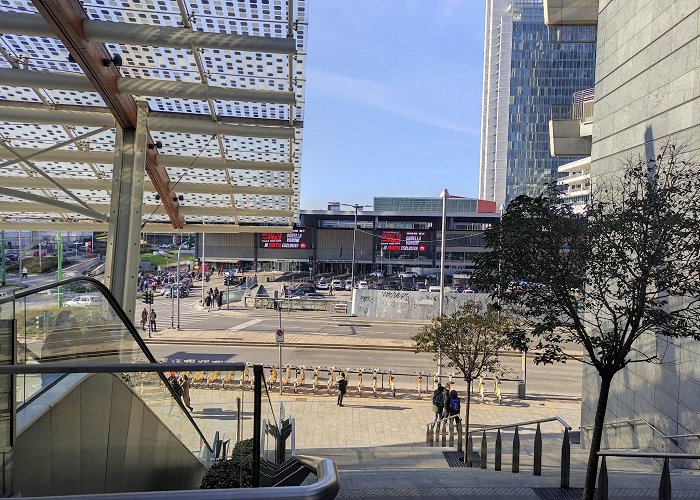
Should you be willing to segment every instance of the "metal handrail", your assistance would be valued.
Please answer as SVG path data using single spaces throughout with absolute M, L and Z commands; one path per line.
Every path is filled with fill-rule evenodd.
M 459 418 L 459 415 L 453 415 L 451 416 L 442 418 L 434 421 L 428 424 L 426 424 L 426 427 L 429 427 L 433 425 L 438 424 L 441 422 L 445 422 L 451 419 Z
M 667 439 L 674 440 L 682 438 L 700 438 L 700 433 L 679 434 L 673 435 L 666 435 L 662 432 L 655 426 L 643 417 L 637 417 L 639 418 L 623 421 L 619 421 L 606 423 L 602 424 L 605 426 L 630 425 L 636 422 L 641 422 L 645 424 L 649 427 L 662 438 Z M 590 429 L 594 428 L 594 425 L 589 425 L 585 426 L 580 426 L 579 429 Z
M 145 363 L 123 364 L 117 363 L 84 365 L 78 364 L 32 364 L 6 365 L 0 364 L 0 374 L 31 374 L 54 373 L 81 373 L 156 373 L 192 371 L 199 364 L 187 363 Z M 237 371 L 245 368 L 245 363 L 241 362 L 216 363 L 217 369 L 223 371 Z
M 557 421 L 563 425 L 567 430 L 572 430 L 572 427 L 565 422 L 562 418 L 556 416 L 549 418 L 545 419 L 541 419 L 523 422 L 512 424 L 489 427 L 485 428 L 481 428 L 469 431 L 468 430 L 468 434 L 472 434 L 495 430 L 496 430 L 514 427 L 524 427 L 524 426 L 548 422 L 553 421 Z
M 85 500 L 98 498 L 108 500 L 188 499 L 205 500 L 257 500 L 268 499 L 279 500 L 283 499 L 332 500 L 337 496 L 340 488 L 340 483 L 336 466 L 332 460 L 308 456 L 295 455 L 295 459 L 315 473 L 318 479 L 315 483 L 301 486 L 249 488 L 159 491 L 114 493 L 96 495 L 92 494 L 59 496 L 51 497 L 62 500 Z M 47 497 L 22 497 L 28 500 L 40 500 Z
M 107 301 L 114 312 L 116 314 L 150 363 L 159 364 L 147 347 L 131 321 L 123 310 L 110 290 L 101 282 L 94 278 L 82 276 L 65 279 L 18 292 L 12 297 L 15 301 L 50 289 L 71 284 L 77 282 L 89 283 L 99 290 Z M 213 453 L 213 449 L 197 424 L 189 412 L 186 408 L 184 403 L 175 391 L 170 382 L 163 372 L 159 372 L 159 376 L 161 380 L 186 417 L 199 435 L 201 440 L 209 451 Z M 61 373 L 60 370 L 51 370 L 47 373 Z M 118 371 L 124 372 L 126 370 L 120 369 Z M 128 365 L 120 365 L 124 367 Z
M 700 459 L 700 453 L 690 453 L 642 452 L 629 451 L 627 450 L 605 449 L 607 450 L 600 450 L 597 455 L 602 456 L 626 457 L 639 458 L 652 458 L 675 459 Z

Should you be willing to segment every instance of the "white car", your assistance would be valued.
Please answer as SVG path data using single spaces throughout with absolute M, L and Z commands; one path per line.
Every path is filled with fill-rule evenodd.
M 439 286 L 430 286 L 428 289 L 429 292 L 438 292 L 438 294 L 441 290 L 441 287 Z
M 410 272 L 407 271 L 399 273 L 398 277 L 401 278 L 417 278 L 418 276 L 419 275 L 415 272 Z
M 416 291 L 421 292 L 426 292 L 429 290 L 423 285 L 417 285 L 417 287 Z
M 358 289 L 369 289 L 368 283 L 365 281 L 360 281 L 357 286 Z
M 352 280 L 346 280 L 345 283 L 344 287 L 346 291 L 351 291 L 352 289 Z
M 82 307 L 99 306 L 101 303 L 101 297 L 86 295 L 82 295 L 69 300 L 65 301 L 63 306 L 76 307 Z
M 338 279 L 334 279 L 333 281 L 332 279 L 331 285 L 335 290 L 339 290 L 344 288 L 344 283 L 343 281 Z
M 325 278 L 321 278 L 318 283 L 317 282 L 316 288 L 320 290 L 325 290 L 329 289 L 329 284 L 326 280 Z

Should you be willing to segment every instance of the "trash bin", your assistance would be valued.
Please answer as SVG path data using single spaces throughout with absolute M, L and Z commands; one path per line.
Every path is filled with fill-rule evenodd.
M 526 384 L 523 382 L 519 382 L 517 388 L 518 398 L 523 399 L 526 397 Z

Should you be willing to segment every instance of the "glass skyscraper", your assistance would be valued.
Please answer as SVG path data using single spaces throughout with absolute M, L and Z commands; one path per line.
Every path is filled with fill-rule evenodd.
M 576 159 L 569 157 L 552 157 L 550 152 L 548 121 L 552 118 L 570 118 L 573 92 L 593 87 L 595 82 L 595 27 L 581 26 L 547 27 L 544 22 L 543 0 L 487 0 L 486 13 L 479 198 L 495 201 L 499 207 L 522 194 L 537 195 L 543 192 L 547 183 L 557 181 L 557 167 Z

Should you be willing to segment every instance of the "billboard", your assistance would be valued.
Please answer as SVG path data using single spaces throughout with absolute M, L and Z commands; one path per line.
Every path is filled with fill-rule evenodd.
M 428 239 L 428 233 L 425 231 L 413 231 L 393 230 L 391 231 L 381 231 L 380 236 L 380 240 L 381 250 L 387 252 L 393 252 L 391 251 L 401 252 L 405 251 L 423 253 L 430 249 L 426 242 Z
M 300 229 L 294 229 L 291 233 L 264 232 L 260 234 L 260 248 L 281 249 L 299 249 L 303 250 L 312 248 L 312 238 L 311 231 L 305 227 Z

